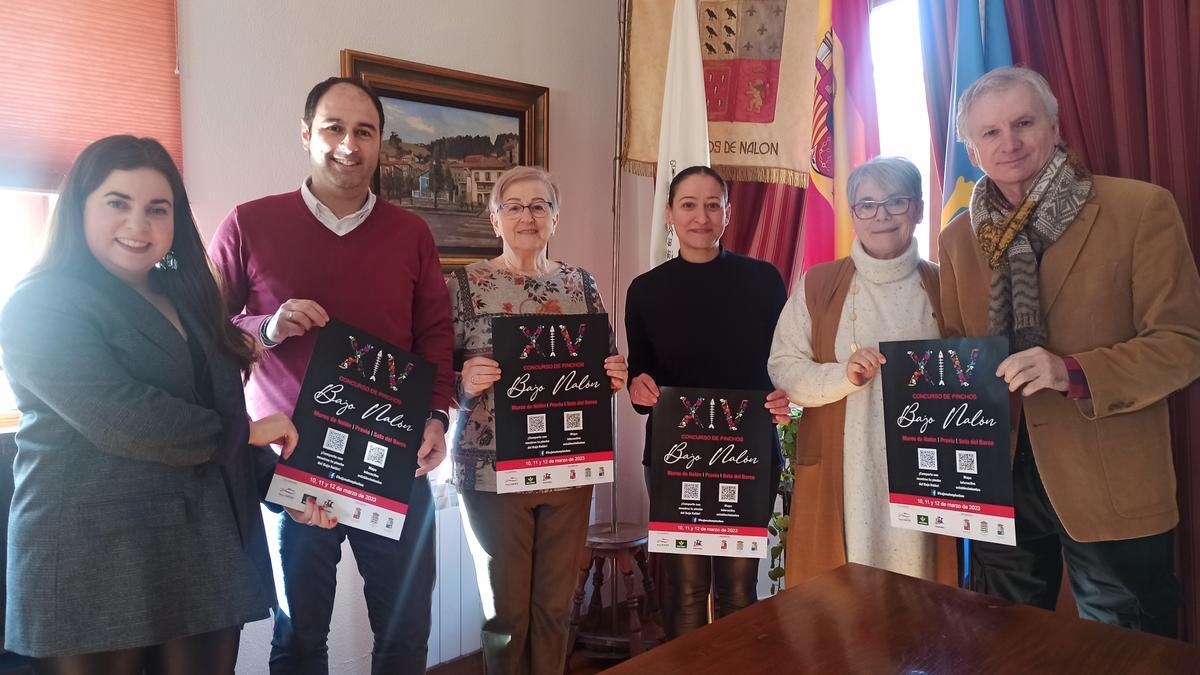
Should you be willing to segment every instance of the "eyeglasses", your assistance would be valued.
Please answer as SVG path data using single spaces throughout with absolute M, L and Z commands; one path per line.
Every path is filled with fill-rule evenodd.
M 909 196 L 895 196 L 880 202 L 865 200 L 852 205 L 853 214 L 858 218 L 864 220 L 874 218 L 880 206 L 884 208 L 887 214 L 895 216 L 906 214 L 914 198 Z
M 550 215 L 552 211 L 552 207 L 550 203 L 543 201 L 535 201 L 528 204 L 522 204 L 518 202 L 507 202 L 500 205 L 496 212 L 504 216 L 511 218 L 519 217 L 523 210 L 528 209 L 531 216 L 537 219 L 545 218 Z

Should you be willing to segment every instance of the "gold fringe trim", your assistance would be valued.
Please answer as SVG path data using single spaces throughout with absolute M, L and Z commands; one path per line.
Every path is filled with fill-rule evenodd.
M 647 162 L 625 158 L 622 161 L 622 169 L 627 172 L 635 175 L 647 177 L 655 177 L 657 174 L 657 164 L 654 162 Z
M 620 57 L 621 101 L 620 119 L 617 120 L 621 133 L 620 146 L 619 150 L 622 166 L 626 168 L 631 160 L 626 159 L 629 149 L 630 123 L 631 115 L 630 92 L 631 72 L 630 59 L 631 31 L 630 33 L 633 0 L 625 0 L 623 13 L 620 20 L 622 34 L 621 38 L 622 50 Z M 644 174 L 625 168 L 636 175 L 654 175 L 653 172 Z
M 748 181 L 780 184 L 802 188 L 808 188 L 808 175 L 803 172 L 775 167 L 758 167 L 715 165 L 712 167 L 719 172 L 726 180 L 735 181 Z M 624 158 L 621 162 L 622 169 L 627 172 L 638 176 L 653 177 L 657 175 L 657 163 Z
M 802 188 L 808 188 L 808 177 L 806 173 L 794 170 L 775 167 L 763 167 L 714 165 L 713 168 L 719 172 L 726 180 L 735 181 L 748 181 L 780 184 Z

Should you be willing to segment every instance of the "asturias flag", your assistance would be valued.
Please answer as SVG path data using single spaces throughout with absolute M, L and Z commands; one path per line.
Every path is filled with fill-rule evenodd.
M 975 183 L 982 177 L 983 173 L 969 162 L 965 146 L 957 141 L 956 117 L 958 100 L 965 89 L 983 74 L 994 68 L 1013 65 L 1003 0 L 959 0 L 957 11 L 955 61 L 946 145 L 942 208 L 940 222 L 942 229 L 969 204 L 970 196 Z

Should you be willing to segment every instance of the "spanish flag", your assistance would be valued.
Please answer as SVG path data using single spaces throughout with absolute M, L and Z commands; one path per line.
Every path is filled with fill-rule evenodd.
M 853 234 L 846 182 L 849 172 L 856 166 L 879 154 L 878 128 L 869 35 L 869 3 L 864 0 L 818 0 L 817 45 L 809 188 L 805 195 L 803 268 L 849 255 Z
M 943 201 L 940 219 L 941 228 L 945 228 L 954 217 L 967 208 L 974 185 L 983 175 L 979 169 L 970 163 L 965 145 L 957 141 L 957 128 L 956 119 L 959 99 L 966 88 L 992 68 L 1013 65 L 1003 0 L 958 0 L 957 13 L 953 82 L 945 144 L 945 164 L 943 186 Z

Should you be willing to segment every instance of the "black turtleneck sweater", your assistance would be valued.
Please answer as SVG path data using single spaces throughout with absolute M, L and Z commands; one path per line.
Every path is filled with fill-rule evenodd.
M 777 268 L 763 261 L 722 250 L 713 261 L 693 264 L 678 256 L 635 278 L 627 291 L 625 320 L 629 351 L 630 379 L 647 372 L 659 387 L 668 386 L 774 390 L 766 367 L 777 320 L 788 296 Z M 643 464 L 649 466 L 650 422 L 648 418 Z M 641 414 L 650 414 L 651 407 L 633 406 Z

